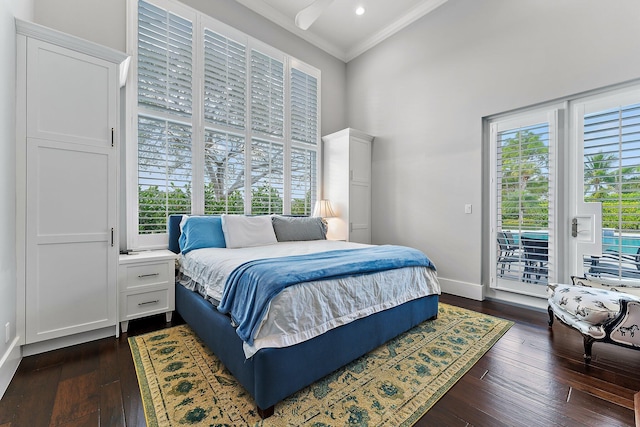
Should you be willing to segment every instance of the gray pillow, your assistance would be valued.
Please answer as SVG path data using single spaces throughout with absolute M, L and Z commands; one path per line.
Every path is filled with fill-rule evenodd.
M 276 237 L 279 242 L 287 241 L 326 240 L 327 227 L 320 217 L 288 217 L 276 215 L 272 217 L 272 222 Z

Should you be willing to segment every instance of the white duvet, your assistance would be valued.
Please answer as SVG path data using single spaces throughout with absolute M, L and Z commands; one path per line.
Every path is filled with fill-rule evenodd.
M 427 295 L 441 293 L 435 270 L 422 267 L 408 267 L 388 271 L 345 278 L 302 283 L 285 289 L 271 301 L 266 315 L 257 330 L 253 345 L 244 344 L 245 357 L 249 358 L 261 348 L 290 346 L 310 339 L 331 329 L 369 315 Z M 347 242 L 319 240 L 298 242 L 281 242 L 272 245 L 233 249 L 219 248 L 196 249 L 181 257 L 181 284 L 192 290 L 196 290 L 215 304 L 219 303 L 227 277 L 238 265 L 251 260 L 314 253 L 332 250 L 364 247 L 369 245 Z

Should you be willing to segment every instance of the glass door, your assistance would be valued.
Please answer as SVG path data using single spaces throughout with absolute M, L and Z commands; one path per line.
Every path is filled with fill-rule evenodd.
M 495 248 L 492 255 L 491 287 L 514 292 L 541 297 L 545 295 L 547 283 L 555 280 L 556 219 L 556 185 L 557 113 L 555 109 L 538 113 L 526 114 L 512 118 L 493 121 L 490 125 L 492 158 L 491 196 L 492 213 L 491 238 Z
M 640 89 L 628 90 L 619 93 L 589 98 L 571 106 L 574 123 L 570 158 L 574 159 L 572 175 L 574 179 L 572 207 L 570 258 L 573 262 L 572 274 L 596 277 L 606 280 L 640 280 Z

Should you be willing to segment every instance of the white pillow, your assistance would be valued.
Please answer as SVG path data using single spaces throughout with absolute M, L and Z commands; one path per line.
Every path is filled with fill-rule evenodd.
M 241 215 L 230 215 L 222 214 L 222 226 L 227 248 L 237 248 L 275 244 L 277 240 L 272 224 L 271 216 L 266 215 L 249 217 Z

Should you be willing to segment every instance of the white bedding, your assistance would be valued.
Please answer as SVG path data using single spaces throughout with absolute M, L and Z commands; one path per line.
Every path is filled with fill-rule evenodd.
M 409 267 L 389 271 L 338 279 L 303 283 L 285 289 L 271 301 L 268 311 L 255 336 L 253 346 L 244 344 L 245 357 L 249 358 L 261 348 L 290 346 L 310 339 L 331 329 L 369 315 L 427 295 L 441 293 L 435 270 L 421 267 Z M 181 257 L 181 284 L 192 290 L 196 290 L 216 304 L 220 301 L 225 282 L 230 273 L 241 264 L 252 259 L 271 258 L 321 252 L 331 250 L 365 247 L 369 245 L 348 242 L 318 240 L 314 241 L 280 242 L 272 245 L 234 249 L 218 248 L 196 249 Z

